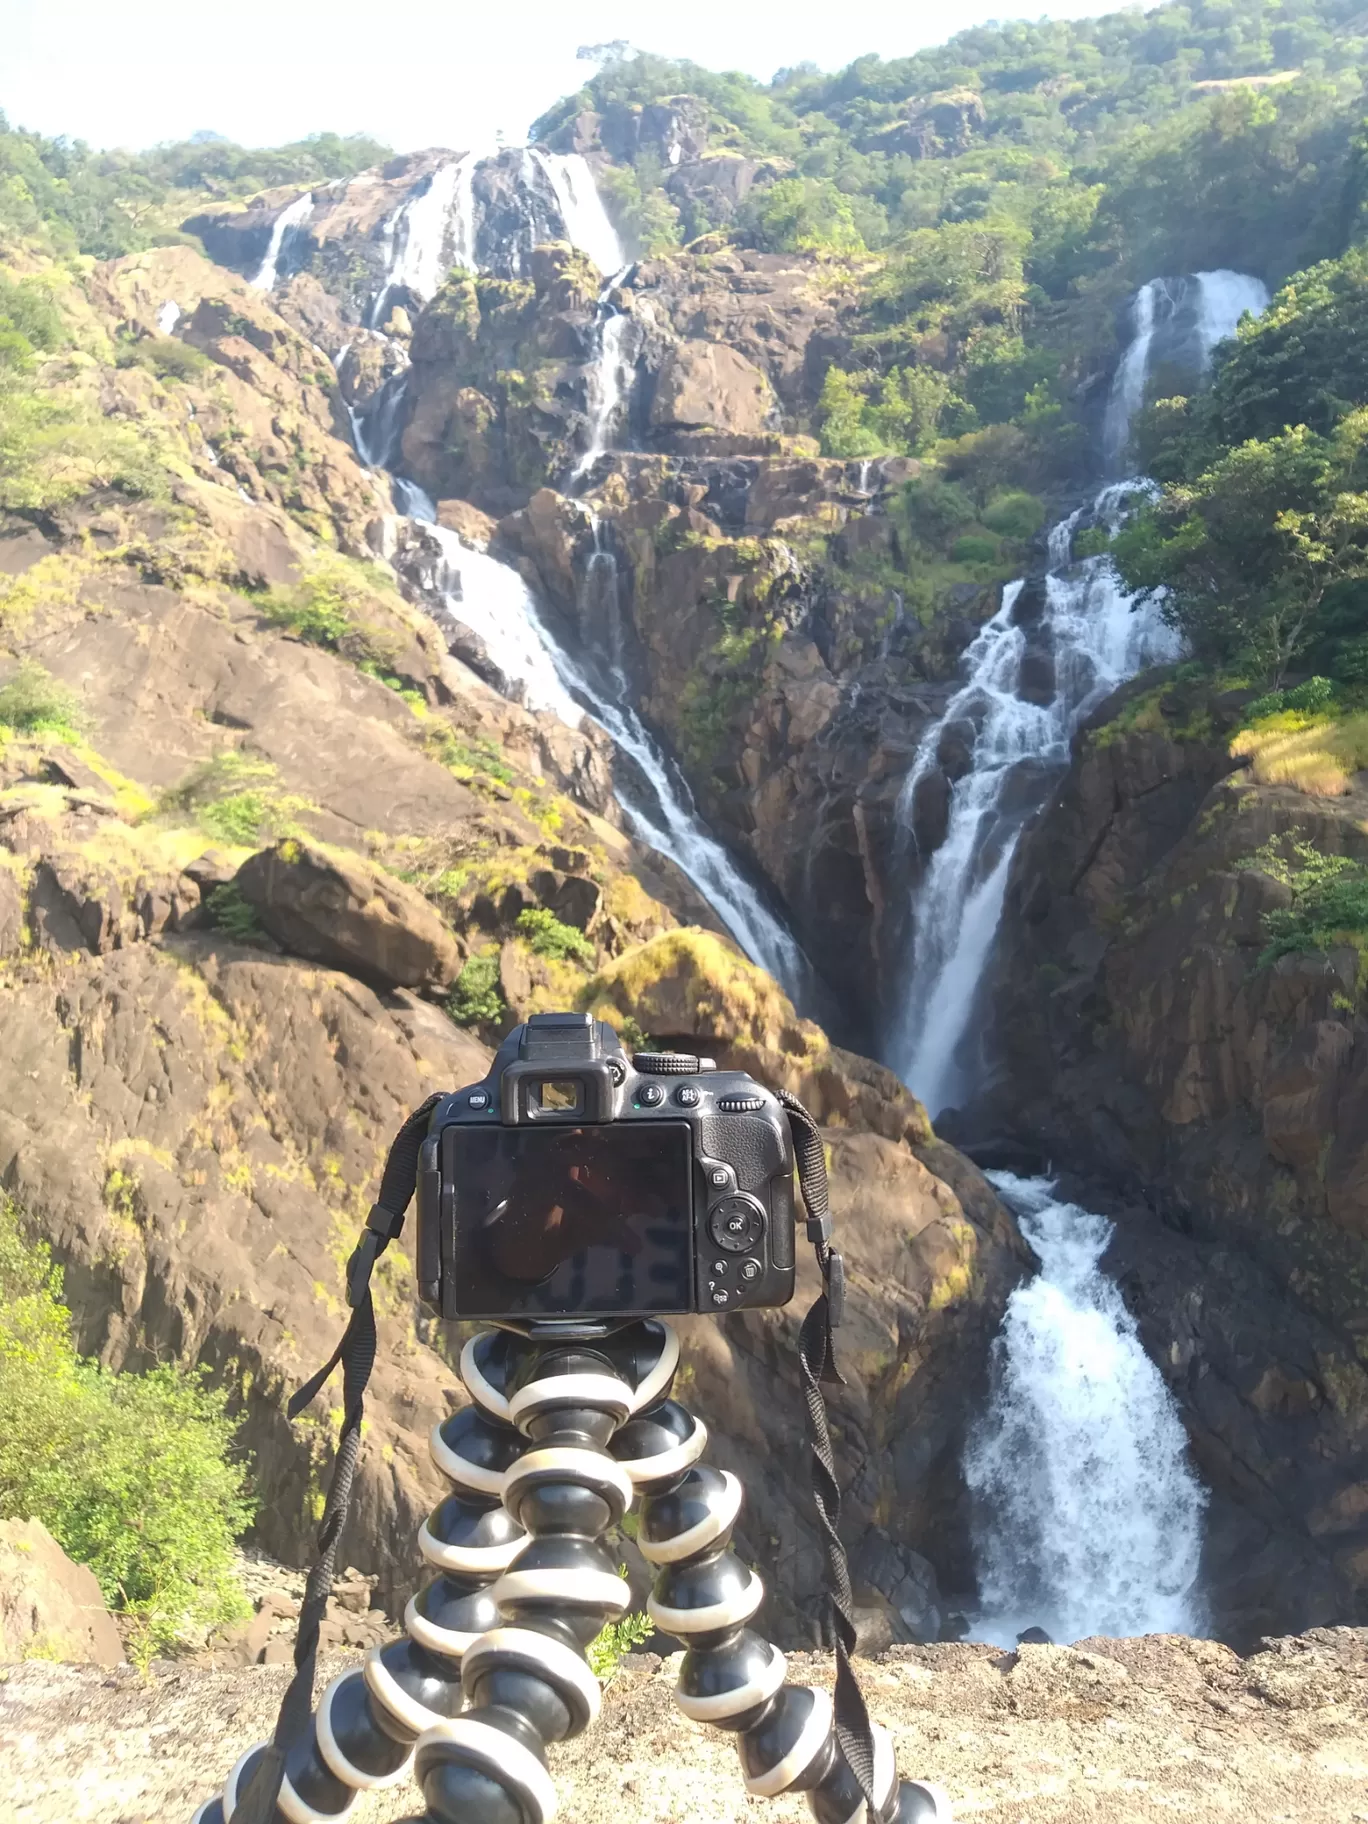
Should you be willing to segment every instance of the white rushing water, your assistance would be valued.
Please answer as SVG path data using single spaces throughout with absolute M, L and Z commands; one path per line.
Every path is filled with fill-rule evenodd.
M 281 254 L 289 232 L 304 222 L 313 211 L 313 197 L 311 192 L 305 192 L 280 212 L 274 221 L 266 253 L 260 266 L 249 282 L 255 289 L 270 290 L 276 282 Z
M 1105 556 L 1073 560 L 1072 540 L 1082 509 L 1050 529 L 1047 562 L 1038 627 L 1022 624 L 1024 578 L 1005 585 L 1001 605 L 963 655 L 964 683 L 920 742 L 900 796 L 899 818 L 909 829 L 918 786 L 938 765 L 947 737 L 970 743 L 969 766 L 952 786 L 945 837 L 925 863 L 911 909 L 912 951 L 899 1004 L 890 1023 L 887 1060 L 935 1115 L 971 1089 L 977 1059 L 966 1042 L 976 1011 L 976 997 L 1000 921 L 1012 857 L 1026 818 L 1041 805 L 1066 763 L 1074 730 L 1107 695 L 1144 666 L 1177 657 L 1178 644 L 1152 601 L 1137 610 Z M 1199 372 L 1246 308 L 1258 312 L 1268 303 L 1264 286 L 1245 275 L 1218 270 L 1178 281 L 1152 280 L 1133 299 L 1130 340 L 1115 373 L 1102 435 L 1109 464 L 1121 465 L 1157 350 Z M 1092 519 L 1114 531 L 1132 500 L 1151 485 L 1139 478 L 1107 482 L 1091 504 Z M 1041 668 L 1053 673 L 1049 700 L 1041 701 Z
M 386 219 L 382 228 L 386 277 L 369 313 L 369 326 L 378 329 L 387 320 L 389 300 L 396 289 L 403 288 L 423 303 L 433 297 L 453 267 L 461 266 L 474 271 L 476 226 L 473 183 L 477 160 L 468 152 L 436 166 L 425 184 L 416 187 Z
M 595 520 L 595 550 L 589 561 L 585 587 L 597 596 L 597 664 L 580 665 L 555 642 L 539 620 L 563 682 L 605 728 L 619 750 L 631 760 L 648 796 L 620 776 L 616 791 L 636 838 L 672 859 L 698 887 L 746 954 L 768 971 L 794 1000 L 804 1001 L 811 968 L 791 933 L 772 911 L 700 817 L 686 781 L 631 706 L 629 683 L 625 672 L 616 561 L 603 542 L 601 528 Z
M 564 688 L 537 612 L 533 595 L 516 569 L 464 544 L 456 533 L 438 524 L 435 503 L 415 483 L 396 477 L 394 483 L 396 502 L 404 514 L 425 524 L 443 553 L 434 582 L 448 613 L 479 638 L 492 662 L 511 684 L 520 687 L 527 707 L 552 713 L 574 728 L 582 724 L 582 711 Z
M 573 470 L 571 480 L 578 480 L 587 474 L 611 446 L 630 395 L 633 366 L 626 350 L 632 323 L 626 314 L 615 309 L 608 298 L 616 278 L 606 286 L 600 301 L 596 330 L 597 356 L 588 378 L 589 434 L 586 448 Z
M 620 239 L 608 216 L 588 164 L 581 155 L 559 155 L 530 147 L 528 156 L 544 173 L 552 189 L 569 241 L 592 260 L 605 278 L 622 270 L 626 262 Z
M 995 1172 L 992 1177 L 1042 1264 L 1038 1275 L 1013 1291 L 992 1353 L 990 1402 L 969 1438 L 964 1466 L 976 1513 L 974 1530 L 981 1603 L 973 1637 L 1011 1646 L 1022 1631 L 1038 1626 L 1060 1645 L 1091 1635 L 1132 1636 L 1157 1632 L 1196 1633 L 1203 1623 L 1197 1587 L 1206 1497 L 1188 1462 L 1186 1437 L 1173 1397 L 1143 1347 L 1117 1287 L 1099 1266 L 1113 1227 L 1105 1218 L 1056 1198 L 1051 1182 Z

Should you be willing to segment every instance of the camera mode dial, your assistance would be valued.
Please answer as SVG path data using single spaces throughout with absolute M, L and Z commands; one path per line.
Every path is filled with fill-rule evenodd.
M 700 1060 L 695 1055 L 670 1052 L 643 1052 L 634 1054 L 632 1062 L 635 1069 L 639 1074 L 662 1075 L 694 1075 L 700 1070 Z
M 743 1193 L 736 1193 L 722 1200 L 710 1210 L 708 1220 L 709 1233 L 720 1249 L 732 1254 L 747 1254 L 757 1247 L 764 1233 L 765 1211 L 757 1200 Z

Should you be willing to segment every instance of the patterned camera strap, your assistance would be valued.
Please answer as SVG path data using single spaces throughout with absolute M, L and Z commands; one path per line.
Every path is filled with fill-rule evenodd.
M 312 1713 L 320 1630 L 332 1584 L 338 1545 L 347 1520 L 360 1442 L 364 1394 L 374 1364 L 377 1340 L 370 1281 L 376 1259 L 400 1232 L 415 1190 L 419 1155 L 431 1111 L 441 1097 L 434 1094 L 406 1120 L 391 1145 L 377 1199 L 348 1264 L 346 1278 L 351 1318 L 331 1357 L 288 1403 L 287 1414 L 292 1420 L 311 1403 L 339 1363 L 343 1371 L 343 1417 L 338 1449 L 317 1538 L 317 1557 L 308 1574 L 295 1640 L 293 1676 L 282 1701 L 272 1739 L 235 1811 L 233 1824 L 272 1824 L 289 1750 L 307 1730 Z M 833 1707 L 838 1741 L 866 1799 L 869 1820 L 880 1816 L 874 1797 L 873 1739 L 868 1712 L 851 1664 L 856 1636 L 848 1560 L 839 1536 L 840 1495 L 821 1384 L 843 1384 L 834 1359 L 832 1330 L 840 1321 L 845 1296 L 842 1256 L 830 1246 L 832 1230 L 823 1144 L 816 1124 L 798 1099 L 782 1089 L 777 1094 L 789 1117 L 807 1225 L 823 1280 L 823 1290 L 803 1320 L 798 1345 L 814 1495 L 822 1537 L 836 1661 Z

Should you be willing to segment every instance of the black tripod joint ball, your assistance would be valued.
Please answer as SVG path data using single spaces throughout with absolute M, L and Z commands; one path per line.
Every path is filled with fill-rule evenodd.
M 584 1651 L 608 1621 L 621 1617 L 630 1597 L 604 1538 L 639 1497 L 638 1549 L 657 1572 L 648 1610 L 655 1624 L 686 1647 L 675 1696 L 685 1716 L 735 1734 L 746 1789 L 759 1797 L 803 1791 L 818 1824 L 950 1824 L 950 1801 L 935 1785 L 898 1779 L 890 1738 L 875 1725 L 872 1786 L 877 1822 L 840 1742 L 831 1699 L 823 1690 L 787 1684 L 785 1655 L 750 1627 L 765 1594 L 760 1579 L 730 1548 L 743 1497 L 737 1477 L 702 1464 L 706 1427 L 669 1396 L 680 1354 L 677 1336 L 664 1322 L 644 1319 L 602 1335 L 566 1333 L 567 1325 L 486 1330 L 465 1346 L 461 1373 L 472 1403 L 433 1430 L 432 1458 L 452 1488 L 421 1527 L 420 1548 L 434 1574 L 407 1606 L 404 1637 L 371 1651 L 362 1667 L 335 1679 L 287 1752 L 273 1824 L 322 1824 L 346 1815 L 358 1793 L 415 1777 L 423 1796 L 425 1824 L 549 1824 L 557 1808 L 545 1747 L 583 1732 L 597 1717 L 601 1690 Z M 235 1764 L 220 1795 L 199 1808 L 193 1824 L 230 1824 L 268 1745 L 260 1743 Z

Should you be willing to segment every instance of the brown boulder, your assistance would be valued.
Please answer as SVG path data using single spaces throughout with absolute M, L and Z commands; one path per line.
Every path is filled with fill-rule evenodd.
M 53 1659 L 72 1663 L 119 1664 L 124 1658 L 121 1639 L 93 1572 L 73 1562 L 39 1520 L 0 1521 L 0 1663 L 29 1658 Z
M 495 534 L 497 523 L 493 518 L 468 501 L 460 499 L 447 499 L 437 502 L 437 523 L 443 527 L 456 532 L 465 544 L 481 549 L 486 548 Z
M 688 340 L 669 351 L 661 367 L 651 414 L 652 428 L 661 433 L 702 430 L 745 436 L 759 435 L 770 429 L 776 403 L 765 373 L 733 349 L 715 342 Z
M 311 842 L 288 839 L 251 857 L 234 877 L 240 893 L 256 911 L 262 925 L 286 950 L 388 988 L 443 989 L 454 980 L 462 961 L 455 938 L 423 895 L 356 856 Z

